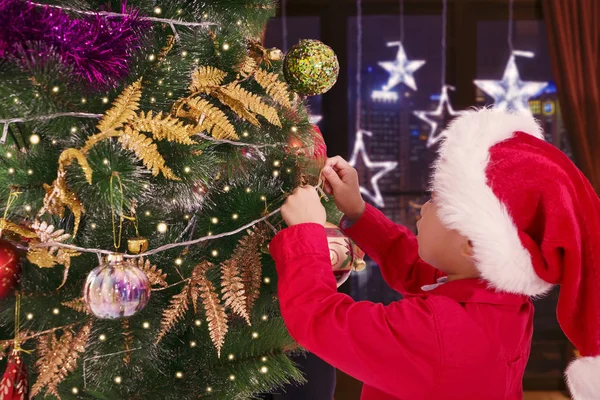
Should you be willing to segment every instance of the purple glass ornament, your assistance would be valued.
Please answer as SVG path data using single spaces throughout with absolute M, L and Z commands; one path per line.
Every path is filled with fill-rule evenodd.
M 32 62 L 38 65 L 50 62 L 56 62 L 56 58 L 73 72 L 74 77 L 88 83 L 92 88 L 100 90 L 116 86 L 129 72 L 128 66 L 132 53 L 141 47 L 143 33 L 152 26 L 140 16 L 136 10 L 130 9 L 123 3 L 121 13 L 126 14 L 122 17 L 107 17 L 99 15 L 88 15 L 78 19 L 74 19 L 64 11 L 50 7 L 39 7 L 22 0 L 0 0 L 0 59 L 11 54 L 25 68 L 30 67 Z
M 86 280 L 83 292 L 85 301 L 89 311 L 98 318 L 107 319 L 113 319 L 129 317 L 142 310 L 148 303 L 151 291 L 151 285 L 145 274 L 131 262 L 126 262 L 121 254 L 114 254 L 108 256 L 108 262 L 97 267 L 91 271 Z

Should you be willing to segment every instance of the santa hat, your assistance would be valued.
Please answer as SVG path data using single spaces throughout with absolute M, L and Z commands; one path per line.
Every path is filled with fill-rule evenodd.
M 432 184 L 441 221 L 472 241 L 475 263 L 482 277 L 498 290 L 531 296 L 542 296 L 555 285 L 561 285 L 557 310 L 558 320 L 563 331 L 583 356 L 572 362 L 565 373 L 574 400 L 600 400 L 600 200 L 589 182 L 564 153 L 544 141 L 542 131 L 532 116 L 487 108 L 467 112 L 453 121 L 445 132 L 433 173 Z

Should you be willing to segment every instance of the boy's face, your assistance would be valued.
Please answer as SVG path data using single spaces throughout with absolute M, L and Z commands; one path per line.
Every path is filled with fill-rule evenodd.
M 438 209 L 435 203 L 435 193 L 431 200 L 424 204 L 421 210 L 421 219 L 417 222 L 418 234 L 419 256 L 424 261 L 449 275 L 455 274 L 462 275 L 466 273 L 472 274 L 475 267 L 471 258 L 472 254 L 472 248 L 469 240 L 456 231 L 446 228 L 438 217 Z

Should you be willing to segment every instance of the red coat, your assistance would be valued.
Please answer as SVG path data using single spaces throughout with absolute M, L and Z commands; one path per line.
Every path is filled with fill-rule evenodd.
M 532 335 L 533 305 L 528 297 L 498 292 L 487 288 L 486 283 L 476 279 L 455 280 L 423 292 L 422 286 L 435 283 L 442 274 L 418 258 L 416 237 L 407 229 L 393 223 L 374 207 L 367 206 L 364 216 L 345 232 L 381 267 L 384 278 L 390 286 L 404 295 L 404 299 L 386 306 L 369 302 L 356 302 L 348 296 L 337 292 L 329 257 L 329 252 L 324 228 L 317 224 L 301 224 L 281 231 L 270 244 L 271 253 L 276 263 L 279 277 L 278 289 L 282 315 L 290 333 L 299 344 L 339 369 L 364 382 L 362 400 L 489 400 L 522 399 L 522 378 L 529 355 Z

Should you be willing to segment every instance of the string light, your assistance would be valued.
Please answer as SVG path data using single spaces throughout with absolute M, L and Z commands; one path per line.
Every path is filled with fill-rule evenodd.
M 40 136 L 36 134 L 34 134 L 30 136 L 29 140 L 31 144 L 35 145 L 40 143 Z
M 108 97 L 103 97 L 102 100 L 103 103 L 106 104 L 110 101 L 109 100 Z
M 19 99 L 18 98 L 14 98 L 13 100 L 15 104 L 18 104 L 19 103 Z
M 73 387 L 71 391 L 72 391 L 73 394 L 77 394 L 79 393 L 79 389 L 77 387 Z
M 197 343 L 194 341 L 190 341 L 190 347 L 193 348 L 197 346 Z
M 7 158 L 11 158 L 12 157 L 12 153 L 10 152 L 6 152 L 6 156 Z
M 177 258 L 176 260 L 175 258 L 175 264 L 179 266 L 182 265 L 183 261 L 181 258 Z
M 387 71 L 390 75 L 387 83 L 383 86 L 383 90 L 387 92 L 399 84 L 403 83 L 412 90 L 417 90 L 417 86 L 413 74 L 427 62 L 424 60 L 408 60 L 403 45 L 400 41 L 387 42 L 387 47 L 398 46 L 396 58 L 394 61 L 380 62 L 377 64 Z
M 292 132 L 295 133 L 299 130 L 298 129 L 296 126 L 293 126 L 291 129 Z
M 275 170 L 274 169 L 273 174 L 274 177 L 278 177 L 280 174 L 281 173 L 277 170 Z
M 232 354 L 230 354 L 229 353 L 228 358 L 230 361 L 235 359 L 235 356 Z
M 267 200 L 266 196 L 262 195 L 261 195 L 260 199 L 262 200 L 260 201 L 266 201 Z
M 225 51 L 229 50 L 230 47 L 228 43 L 224 43 L 222 47 L 224 51 L 225 49 Z
M 249 133 L 246 131 L 244 131 L 242 135 L 244 137 L 249 137 Z
M 106 158 L 103 159 L 103 164 L 106 165 L 108 165 L 109 164 L 109 160 Z
M 53 145 L 57 144 L 57 141 L 56 140 L 52 140 L 51 142 Z
M 258 332 L 253 332 L 252 334 L 252 338 L 255 339 L 257 339 L 259 336 Z
M 203 16 L 203 18 L 206 18 L 204 19 L 208 18 L 208 13 L 204 13 Z
M 261 359 L 262 362 L 267 362 L 267 357 L 265 356 L 264 355 Z
M 25 205 L 25 207 L 24 207 L 27 212 L 30 212 L 32 209 L 33 208 L 29 205 Z
M 182 9 L 178 9 L 177 12 L 178 15 L 180 15 L 184 12 L 183 11 Z
M 15 172 L 14 167 L 13 169 L 12 167 L 8 169 L 8 173 L 11 174 L 13 174 Z
M 233 214 L 232 217 L 233 220 L 237 220 L 239 217 L 239 215 L 237 214 Z
M 184 57 L 186 57 L 188 54 L 188 52 L 184 50 L 184 51 L 181 52 L 181 56 Z
M 157 229 L 159 233 L 166 233 L 168 229 L 168 227 L 166 223 L 162 222 L 157 225 Z
M 92 223 L 91 226 L 92 229 L 96 229 L 97 225 L 94 223 Z
M 246 190 L 246 193 L 251 193 L 252 189 L 251 191 L 251 188 L 247 187 L 249 188 L 246 188 L 245 192 Z
M 161 8 L 157 6 L 157 7 L 154 8 L 154 13 L 158 15 L 162 13 L 162 9 Z
M 264 321 L 267 321 L 268 320 L 268 316 L 266 315 L 264 315 L 260 318 Z
M 52 92 L 57 93 L 59 92 L 60 88 L 57 86 L 55 86 L 52 88 Z
M 270 283 L 270 279 L 269 277 L 265 277 L 263 281 L 264 281 L 265 284 L 269 284 Z
M 212 231 L 210 231 L 206 234 L 208 234 L 208 236 L 212 236 Z
M 28 169 L 27 174 L 29 175 L 33 175 L 34 171 L 32 169 Z
M 202 325 L 202 321 L 197 319 L 196 318 L 195 322 L 194 322 L 197 327 L 198 327 Z
M 34 95 L 34 97 L 39 98 L 40 96 L 40 94 L 36 92 Z
M 186 166 L 185 168 L 184 166 L 184 171 L 185 173 L 189 173 L 191 170 L 191 168 Z
M 146 321 L 147 322 L 144 322 L 142 326 L 143 326 L 144 329 L 149 329 L 150 327 L 150 323 Z
M 170 90 L 167 94 L 168 97 L 172 97 L 173 96 L 173 92 L 171 91 Z
M 217 217 L 212 217 L 211 220 L 212 224 L 218 224 L 219 221 Z
M 81 103 L 84 104 L 88 101 L 87 100 L 86 98 L 81 98 Z
M 150 100 L 151 103 L 155 103 L 156 102 L 156 98 L 155 97 L 151 97 Z
M 28 320 L 32 320 L 34 316 L 32 313 L 28 313 L 26 316 L 26 317 Z
M 70 130 L 71 132 L 72 133 L 76 133 L 77 131 L 77 129 L 74 125 L 73 128 L 72 126 Z
M 260 371 L 262 374 L 266 374 L 268 372 L 268 368 L 266 366 L 262 366 L 260 370 Z
M 54 307 L 53 312 L 54 315 L 58 315 L 60 312 L 61 311 L 57 308 L 55 308 Z
M 238 20 L 237 23 L 238 26 L 241 26 L 242 25 L 242 21 L 240 20 Z
M 153 54 L 150 54 L 148 57 L 149 61 L 154 61 L 156 58 L 157 57 Z M 161 83 L 158 84 L 161 85 Z
M 366 151 L 366 148 L 363 139 L 363 135 L 372 136 L 372 132 L 361 130 L 357 130 L 353 153 L 348 163 L 355 168 L 358 156 L 360 154 L 362 161 L 369 170 L 380 168 L 379 171 L 371 176 L 370 183 L 373 189 L 373 194 L 361 185 L 360 190 L 363 194 L 374 202 L 378 207 L 384 207 L 385 203 L 382 196 L 377 182 L 386 174 L 396 168 L 398 162 L 391 161 L 377 162 L 371 161 Z
M 279 167 L 281 163 L 280 162 L 279 160 L 275 160 L 273 163 L 273 164 L 275 167 Z
M 114 379 L 114 382 L 117 384 L 121 384 L 122 382 L 122 378 L 120 376 L 116 376 Z
M 214 251 L 213 249 L 211 253 L 213 257 L 217 257 L 219 254 L 218 250 L 215 249 Z
M 210 387 L 207 387 L 206 391 L 210 393 L 210 391 L 211 393 L 213 389 L 211 388 L 213 387 L 208 386 Z
M 235 379 L 235 374 L 234 376 L 233 374 L 229 376 L 229 380 L 232 381 L 236 380 Z
M 99 336 L 99 340 L 102 342 L 106 340 L 106 335 L 102 334 Z
M 145 216 L 151 216 L 151 212 L 149 211 L 145 211 Z
M 548 85 L 548 82 L 534 81 L 522 81 L 515 61 L 515 56 L 520 56 L 528 58 L 532 58 L 536 55 L 532 52 L 513 50 L 505 68 L 502 80 L 474 80 L 474 84 L 485 93 L 494 99 L 494 108 L 502 110 L 512 109 L 521 112 L 531 113 L 528 102 L 530 98 L 535 96 Z
M 159 79 L 161 80 L 157 80 L 159 81 L 157 82 L 159 86 L 162 86 L 164 82 L 163 79 Z
M 185 220 L 189 220 L 190 219 L 190 215 L 189 214 L 185 214 L 184 217 Z
M 183 373 L 179 371 L 177 371 L 175 375 L 176 375 L 176 377 L 180 379 L 183 378 Z
M 229 192 L 231 188 L 229 187 L 231 186 L 225 186 L 224 189 L 225 192 Z

